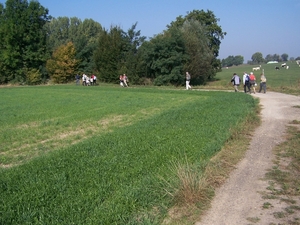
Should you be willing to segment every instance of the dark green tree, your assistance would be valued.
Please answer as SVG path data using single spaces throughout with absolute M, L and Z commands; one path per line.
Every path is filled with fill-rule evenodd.
M 282 60 L 281 56 L 277 54 L 273 54 L 272 56 L 272 54 L 268 54 L 265 58 L 265 62 L 272 61 L 278 61 L 278 62 L 282 61 Z
M 80 62 L 79 67 L 80 73 L 89 73 L 87 74 L 95 73 L 96 66 L 94 60 L 93 56 L 97 43 L 97 41 L 99 37 L 102 30 L 102 26 L 97 22 L 91 19 L 86 19 L 79 25 L 77 33 L 70 35 L 71 39 L 75 46 L 76 50 L 76 58 L 81 61 Z
M 184 51 L 185 48 L 184 43 L 184 38 L 181 31 L 177 28 L 172 28 L 162 34 L 160 34 L 153 38 L 149 42 L 145 42 L 139 50 L 142 52 L 142 58 L 146 69 L 145 73 L 146 77 L 154 81 L 154 85 L 166 85 L 170 84 L 177 85 L 183 83 L 183 68 L 186 64 L 188 60 L 188 55 Z
M 265 61 L 264 60 L 262 53 L 258 52 L 257 52 L 253 54 L 251 58 L 252 62 L 255 64 L 259 64 Z
M 229 56 L 225 59 L 222 60 L 222 66 L 225 67 L 230 67 L 234 65 L 235 58 L 232 54 L 231 56 Z
M 139 48 L 145 40 L 146 38 L 145 36 L 141 36 L 141 32 L 140 30 L 136 31 L 137 23 L 136 23 L 132 25 L 132 27 L 128 29 L 127 33 L 123 33 L 124 41 L 125 46 L 124 47 L 122 54 L 122 58 L 120 62 L 120 66 L 117 66 L 120 68 L 118 73 L 121 74 L 125 73 L 129 78 L 130 76 L 130 82 L 133 83 L 138 83 L 140 78 L 138 74 L 143 73 L 139 68 L 140 60 L 140 55 L 138 51 Z
M 199 21 L 191 20 L 187 20 L 180 26 L 173 26 L 162 33 L 152 38 L 149 42 L 145 42 L 139 50 L 142 54 L 146 77 L 154 81 L 154 85 L 166 85 L 170 84 L 175 85 L 182 85 L 185 78 L 185 72 L 188 71 L 192 76 L 192 83 L 205 83 L 208 79 L 208 78 L 213 76 L 215 72 L 212 62 L 214 55 L 209 45 L 209 41 L 206 35 L 206 28 Z
M 234 65 L 239 66 L 237 65 L 242 65 L 244 61 L 244 57 L 240 55 L 238 55 L 234 57 Z
M 214 59 L 214 51 L 210 48 L 209 39 L 207 35 L 206 27 L 201 24 L 198 20 L 191 20 L 184 21 L 184 23 L 180 30 L 181 30 L 184 40 L 184 52 L 188 55 L 188 59 L 184 66 L 183 71 L 183 75 L 187 70 L 192 76 L 192 82 L 200 83 L 204 83 L 211 77 L 215 76 L 215 69 L 212 63 Z
M 45 25 L 45 29 L 47 30 L 47 45 L 50 55 L 60 46 L 64 45 L 70 41 L 69 34 L 69 29 L 70 25 L 69 18 L 67 17 L 60 17 L 56 18 L 51 18 L 51 21 Z M 79 25 L 79 24 L 75 22 L 73 28 L 74 28 Z M 81 23 L 81 22 L 78 18 L 79 23 Z
M 102 31 L 99 38 L 97 42 L 96 49 L 94 53 L 94 59 L 96 68 L 98 75 L 98 79 L 105 82 L 117 82 L 120 74 L 121 63 L 123 59 L 122 54 L 126 46 L 125 40 L 122 29 L 116 26 L 117 27 L 111 27 L 109 31 L 105 30 Z
M 36 75 L 38 70 L 39 76 L 42 76 L 41 72 L 46 61 L 46 34 L 44 26 L 49 19 L 48 10 L 42 6 L 36 1 L 30 1 L 30 3 L 26 0 L 7 0 L 5 8 L 1 4 L 0 9 L 1 14 L 0 19 L 0 83 L 6 83 L 10 82 L 25 83 L 27 78 L 34 70 Z
M 140 78 L 138 74 L 141 74 L 141 55 L 138 50 L 141 45 L 144 41 L 146 37 L 142 36 L 140 30 L 136 31 L 137 22 L 126 32 L 125 32 L 119 27 L 111 27 L 109 31 L 104 30 L 101 34 L 97 42 L 94 54 L 95 65 L 99 74 L 99 79 L 105 82 L 117 82 L 120 74 L 127 74 L 131 83 L 138 83 Z
M 238 56 L 229 56 L 225 59 L 222 60 L 222 65 L 223 67 L 227 66 L 225 67 L 230 67 L 234 65 L 237 66 L 243 64 L 244 60 L 244 57 L 240 55 L 236 55 Z
M 282 62 L 283 61 L 288 61 L 288 54 L 285 53 L 281 55 Z
M 282 60 L 279 54 L 274 54 L 273 56 L 273 60 L 275 61 L 279 61 L 278 62 L 282 61 Z
M 202 10 L 201 11 L 197 10 L 193 10 L 193 11 L 188 13 L 185 17 L 180 16 L 176 18 L 176 21 L 172 22 L 171 23 L 171 24 L 167 26 L 168 28 L 173 27 L 179 27 L 183 26 L 184 22 L 187 21 L 193 20 L 195 21 L 199 21 L 205 28 L 205 35 L 208 39 L 208 45 L 214 56 L 214 57 L 210 63 L 215 71 L 213 75 L 221 68 L 221 63 L 219 59 L 217 59 L 219 52 L 221 41 L 225 36 L 227 32 L 223 32 L 221 27 L 218 24 L 219 19 L 217 19 L 212 11 L 208 10 L 206 12 Z
M 265 58 L 265 62 L 274 61 L 273 58 L 274 57 L 270 54 L 268 54 Z

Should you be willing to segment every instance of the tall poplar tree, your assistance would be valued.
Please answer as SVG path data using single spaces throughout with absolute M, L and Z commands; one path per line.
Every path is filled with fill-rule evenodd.
M 208 10 L 206 12 L 203 10 L 194 10 L 190 12 L 184 17 L 180 16 L 176 18 L 176 21 L 171 22 L 171 24 L 167 26 L 169 29 L 173 27 L 177 27 L 179 28 L 183 26 L 186 21 L 198 21 L 205 29 L 205 35 L 208 40 L 208 45 L 210 50 L 213 54 L 214 57 L 212 58 L 211 62 L 209 62 L 211 65 L 211 69 L 213 70 L 209 70 L 208 78 L 212 78 L 221 67 L 221 61 L 217 58 L 219 54 L 219 52 L 221 41 L 225 36 L 227 32 L 223 32 L 221 26 L 218 25 L 218 23 L 219 19 L 215 17 L 214 13 L 212 11 Z
M 11 82 L 22 83 L 26 82 L 28 75 L 27 73 L 34 70 L 40 71 L 45 64 L 46 60 L 46 33 L 44 29 L 44 26 L 49 19 L 48 13 L 48 9 L 41 6 L 39 2 L 35 1 L 19 0 L 7 0 L 4 8 L 2 4 L 0 7 L 1 16 L 0 17 L 0 73 L 0 83 L 6 83 Z

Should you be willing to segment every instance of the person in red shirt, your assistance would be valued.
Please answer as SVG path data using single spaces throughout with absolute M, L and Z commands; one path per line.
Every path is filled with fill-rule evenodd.
M 124 87 L 124 81 L 122 73 L 119 78 L 120 82 L 120 86 L 123 87 Z
M 256 93 L 256 92 L 255 88 L 257 84 L 256 83 L 256 78 L 254 74 L 253 73 L 252 71 L 249 76 L 249 78 L 250 86 L 254 94 Z

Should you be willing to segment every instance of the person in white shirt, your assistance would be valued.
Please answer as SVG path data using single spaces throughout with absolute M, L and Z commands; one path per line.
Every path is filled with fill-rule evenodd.
M 186 90 L 187 90 L 191 89 L 190 82 L 191 78 L 191 74 L 190 76 L 189 72 L 186 72 Z

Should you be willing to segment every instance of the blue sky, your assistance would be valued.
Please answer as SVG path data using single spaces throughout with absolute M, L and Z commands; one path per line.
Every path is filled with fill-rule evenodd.
M 299 27 L 300 15 L 300 0 L 38 0 L 41 5 L 49 9 L 49 15 L 56 17 L 62 16 L 73 17 L 77 17 L 82 20 L 87 19 L 92 19 L 100 23 L 104 28 L 109 29 L 111 25 L 118 25 L 126 32 L 134 23 L 138 22 L 137 30 L 141 30 L 142 36 L 152 37 L 156 34 L 160 33 L 173 21 L 180 15 L 185 16 L 189 11 L 196 10 L 211 10 L 217 18 L 221 19 L 218 23 L 227 34 L 222 41 L 220 50 L 219 58 L 222 59 L 231 55 L 235 56 L 240 55 L 244 56 L 245 61 L 250 60 L 252 55 L 257 52 L 261 52 L 264 58 L 268 54 L 277 54 L 281 55 L 285 53 L 292 57 L 296 57 L 300 56 L 300 31 Z M 1 3 L 5 3 L 5 0 L 0 0 Z

